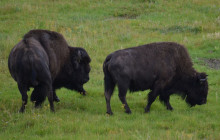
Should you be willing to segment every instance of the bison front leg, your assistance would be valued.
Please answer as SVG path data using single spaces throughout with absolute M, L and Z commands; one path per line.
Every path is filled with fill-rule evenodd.
M 28 97 L 27 92 L 27 87 L 21 84 L 18 84 L 18 87 L 20 92 L 22 96 L 22 105 L 19 112 L 23 113 L 25 109 L 25 105 L 26 107 Z
M 77 85 L 75 88 L 75 90 L 79 92 L 81 94 L 85 96 L 87 92 L 84 90 L 83 85 Z
M 84 89 L 83 87 L 82 90 L 81 89 L 80 94 L 84 95 L 84 97 L 87 93 Z
M 169 95 L 166 99 L 165 97 L 164 103 L 165 102 L 167 109 L 167 110 L 171 110 L 172 112 L 173 109 L 169 101 Z
M 148 95 L 148 103 L 145 109 L 145 113 L 149 113 L 150 112 L 150 108 L 152 104 L 155 100 L 158 95 L 158 90 L 152 90 Z
M 58 102 L 60 102 L 60 100 L 56 94 L 55 89 L 53 89 L 53 101 Z
M 173 109 L 169 101 L 169 100 L 166 102 L 167 110 L 171 110 L 172 112 Z
M 158 95 L 162 95 L 163 94 L 163 90 L 165 86 L 165 83 L 168 83 L 166 82 L 170 80 L 159 80 L 155 82 L 154 87 L 150 93 L 148 95 L 148 103 L 145 109 L 145 113 L 146 113 L 150 112 L 150 108 L 152 104 L 155 100 Z M 169 99 L 168 101 L 168 105 L 170 105 L 169 103 Z M 165 77 L 164 79 L 166 79 Z
M 173 109 L 169 101 L 170 97 L 167 93 L 166 95 L 160 95 L 160 101 L 164 102 L 165 106 L 166 104 L 167 110 L 173 110 Z

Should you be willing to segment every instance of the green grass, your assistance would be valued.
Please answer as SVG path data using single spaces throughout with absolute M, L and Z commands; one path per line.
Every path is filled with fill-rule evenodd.
M 114 0 L 82 0 L 78 1 L 64 0 L 41 0 L 37 1 L 31 0 L 27 1 L 1 0 L 0 3 L 0 139 L 114 139 L 172 139 L 176 140 L 201 139 L 220 139 L 220 70 L 210 68 L 201 60 L 206 59 L 220 59 L 220 0 L 214 0 Z M 102 65 L 105 58 L 108 54 L 116 50 L 149 43 L 157 41 L 173 41 L 186 45 L 194 63 L 194 67 L 200 72 L 204 71 L 208 74 L 209 90 L 208 101 L 206 105 L 189 108 L 184 101 L 177 96 L 171 96 L 171 104 L 175 110 L 171 112 L 166 110 L 164 105 L 157 100 L 153 103 L 150 114 L 144 114 L 144 108 L 147 102 L 147 94 L 149 91 L 132 93 L 127 95 L 127 100 L 132 111 L 132 115 L 125 114 L 116 89 L 111 101 L 114 116 L 105 115 L 106 107 L 104 96 L 103 76 Z M 84 86 L 88 93 L 85 97 L 76 92 L 65 89 L 58 90 L 57 93 L 61 100 L 61 103 L 55 103 L 56 114 L 50 112 L 47 99 L 41 109 L 34 109 L 34 106 L 29 100 L 25 114 L 18 113 L 21 103 L 21 96 L 17 88 L 16 83 L 10 76 L 7 66 L 7 61 L 9 53 L 13 46 L 21 40 L 24 34 L 32 29 L 46 29 L 56 31 L 62 33 L 71 46 L 80 46 L 84 47 L 92 58 L 91 66 L 90 81 Z

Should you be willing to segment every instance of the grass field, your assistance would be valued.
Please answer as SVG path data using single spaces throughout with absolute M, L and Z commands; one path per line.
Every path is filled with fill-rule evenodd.
M 220 139 L 220 0 L 75 0 L 41 0 L 37 1 L 33 0 L 0 0 L 0 140 L 13 139 L 127 139 L 171 139 L 178 140 L 201 139 Z M 190 108 L 187 105 L 179 96 L 171 95 L 171 104 L 175 110 L 171 112 L 166 110 L 165 106 L 157 100 L 153 103 L 150 114 L 144 114 L 144 108 L 147 102 L 147 95 L 149 91 L 132 93 L 127 95 L 127 100 L 132 111 L 131 115 L 126 114 L 118 97 L 118 93 L 116 88 L 111 101 L 114 116 L 105 115 L 106 107 L 104 96 L 104 91 L 102 65 L 106 56 L 110 53 L 116 50 L 149 43 L 157 41 L 172 41 L 177 42 L 186 46 L 197 70 L 208 74 L 209 92 L 207 104 Z M 17 88 L 16 82 L 10 76 L 7 65 L 7 61 L 9 53 L 13 46 L 21 40 L 24 34 L 32 29 L 46 29 L 56 31 L 62 33 L 71 46 L 79 46 L 84 47 L 92 58 L 91 66 L 90 81 L 84 86 L 89 95 L 83 96 L 76 92 L 62 88 L 56 92 L 61 100 L 61 103 L 55 103 L 56 114 L 50 112 L 47 99 L 41 109 L 34 109 L 34 105 L 29 100 L 25 114 L 18 113 L 21 103 L 21 96 Z

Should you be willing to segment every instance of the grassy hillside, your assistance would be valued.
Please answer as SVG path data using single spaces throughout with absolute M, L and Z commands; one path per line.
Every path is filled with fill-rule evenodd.
M 37 0 L 21 0 L 17 1 L 13 0 L 1 0 L 0 3 L 0 139 L 76 139 L 178 139 L 182 140 L 195 139 L 220 139 L 220 60 L 220 0 L 75 0 Z M 132 111 L 132 115 L 125 114 L 116 89 L 111 101 L 114 116 L 105 115 L 106 107 L 104 96 L 104 91 L 102 65 L 105 58 L 108 54 L 116 50 L 149 43 L 157 41 L 173 41 L 186 45 L 194 63 L 194 67 L 200 72 L 205 72 L 208 74 L 209 90 L 208 101 L 206 105 L 189 108 L 185 102 L 179 96 L 171 95 L 171 104 L 175 110 L 171 112 L 166 110 L 165 106 L 157 100 L 153 103 L 150 114 L 144 114 L 144 108 L 147 102 L 147 95 L 149 91 L 141 92 L 137 92 L 127 95 L 127 100 Z M 29 100 L 25 114 L 18 113 L 21 103 L 21 96 L 17 88 L 16 82 L 11 78 L 7 66 L 7 61 L 9 53 L 13 46 L 21 40 L 24 34 L 32 29 L 46 29 L 56 31 L 62 33 L 71 46 L 80 46 L 84 47 L 92 58 L 91 66 L 92 68 L 90 75 L 91 80 L 84 86 L 89 95 L 83 96 L 76 92 L 65 89 L 58 90 L 57 95 L 61 98 L 61 103 L 55 103 L 56 114 L 50 113 L 49 106 L 47 99 L 41 109 L 34 109 L 34 106 Z M 31 90 L 28 95 L 30 96 Z

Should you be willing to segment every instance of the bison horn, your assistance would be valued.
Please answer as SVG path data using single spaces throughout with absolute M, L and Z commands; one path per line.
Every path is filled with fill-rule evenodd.
M 200 79 L 200 82 L 203 82 L 207 80 L 207 78 L 203 78 L 205 79 Z
M 81 51 L 78 51 L 78 55 L 77 62 L 80 63 L 81 58 L 82 54 Z

